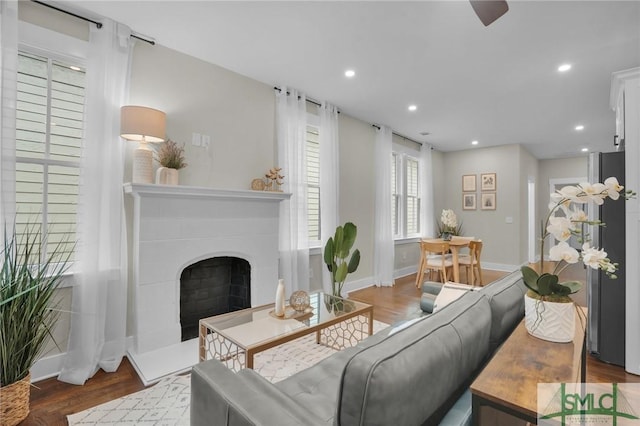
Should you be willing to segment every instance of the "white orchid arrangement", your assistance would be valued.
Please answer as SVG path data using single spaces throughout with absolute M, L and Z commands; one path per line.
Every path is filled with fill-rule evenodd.
M 440 228 L 440 234 L 445 232 L 457 235 L 458 231 L 458 225 L 457 218 L 453 210 L 449 209 L 444 209 L 441 214 L 441 221 L 442 225 Z
M 571 301 L 567 296 L 580 290 L 582 283 L 575 281 L 559 282 L 558 275 L 568 266 L 582 260 L 585 265 L 593 269 L 601 269 L 612 278 L 616 278 L 615 273 L 619 264 L 612 262 L 607 256 L 607 252 L 602 248 L 591 247 L 588 235 L 583 234 L 583 225 L 605 226 L 601 221 L 590 221 L 583 209 L 579 205 L 591 202 L 601 206 L 607 198 L 617 200 L 621 197 L 628 199 L 636 195 L 635 191 L 625 190 L 615 177 L 609 177 L 602 183 L 582 183 L 576 186 L 567 186 L 551 194 L 550 210 L 541 229 L 541 257 L 539 265 L 540 274 L 526 265 L 521 268 L 525 285 L 542 300 L 561 301 Z M 552 273 L 544 273 L 544 252 L 545 240 L 550 234 L 559 242 L 549 250 L 549 260 L 558 262 Z M 572 236 L 576 236 L 583 244 L 580 253 L 566 242 Z M 564 212 L 564 216 L 555 216 L 560 211 Z

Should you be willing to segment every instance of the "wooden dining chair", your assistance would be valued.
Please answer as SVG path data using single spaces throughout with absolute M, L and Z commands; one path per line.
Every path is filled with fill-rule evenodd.
M 430 272 L 437 271 L 440 273 L 440 277 L 443 283 L 447 282 L 449 272 L 454 265 L 449 254 L 449 242 L 436 242 L 424 240 L 420 240 L 420 245 L 421 255 L 420 262 L 416 279 L 416 287 L 420 288 L 424 278 L 425 271 L 429 270 Z
M 475 287 L 476 281 L 482 286 L 483 284 L 482 275 L 481 260 L 480 262 L 483 244 L 481 240 L 473 240 L 469 242 L 469 255 L 462 255 L 458 257 L 458 265 L 466 268 L 467 283 Z

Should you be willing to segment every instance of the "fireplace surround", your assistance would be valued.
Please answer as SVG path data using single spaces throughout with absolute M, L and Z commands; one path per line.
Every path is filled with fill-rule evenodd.
M 241 190 L 225 190 L 197 187 L 138 184 L 126 183 L 123 190 L 133 198 L 131 260 L 130 268 L 132 273 L 130 315 L 133 320 L 133 344 L 130 350 L 134 356 L 181 343 L 180 306 L 180 278 L 185 268 L 203 260 L 219 257 L 234 257 L 246 260 L 250 266 L 250 305 L 254 306 L 273 302 L 278 279 L 278 230 L 280 202 L 291 197 L 287 193 Z

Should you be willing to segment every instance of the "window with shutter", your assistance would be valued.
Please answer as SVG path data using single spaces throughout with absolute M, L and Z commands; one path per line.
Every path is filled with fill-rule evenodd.
M 320 241 L 321 224 L 320 215 L 320 155 L 319 132 L 318 128 L 313 126 L 307 126 L 306 139 L 306 162 L 307 184 L 307 199 L 308 221 L 308 238 L 310 246 L 320 246 Z
M 73 252 L 75 241 L 80 162 L 84 115 L 85 73 L 80 67 L 26 52 L 19 52 L 18 62 L 16 120 L 16 229 L 19 236 L 35 226 L 40 226 L 42 241 L 38 249 L 42 260 L 56 248 L 61 257 L 65 258 Z
M 391 160 L 391 183 L 392 195 L 391 193 L 392 228 L 396 239 L 416 237 L 420 234 L 420 184 L 419 180 L 420 172 L 420 161 L 416 158 L 401 152 L 393 152 Z

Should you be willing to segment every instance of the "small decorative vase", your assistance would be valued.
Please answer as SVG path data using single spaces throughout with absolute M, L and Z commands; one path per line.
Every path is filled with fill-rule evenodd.
M 276 316 L 284 316 L 285 310 L 285 292 L 284 281 L 283 279 L 279 279 L 276 291 L 275 306 L 274 312 Z
M 164 167 L 159 167 L 156 172 L 156 184 L 171 185 L 178 185 L 179 181 L 179 174 L 177 169 L 170 168 Z
M 0 426 L 12 426 L 17 425 L 29 415 L 30 395 L 30 372 L 26 377 L 12 384 L 0 388 Z
M 539 300 L 525 295 L 525 325 L 528 333 L 538 338 L 552 342 L 565 343 L 573 341 L 575 330 L 575 308 L 573 303 L 559 303 Z
M 442 235 L 442 239 L 445 241 L 450 241 L 452 238 L 452 234 L 448 232 L 443 232 Z

